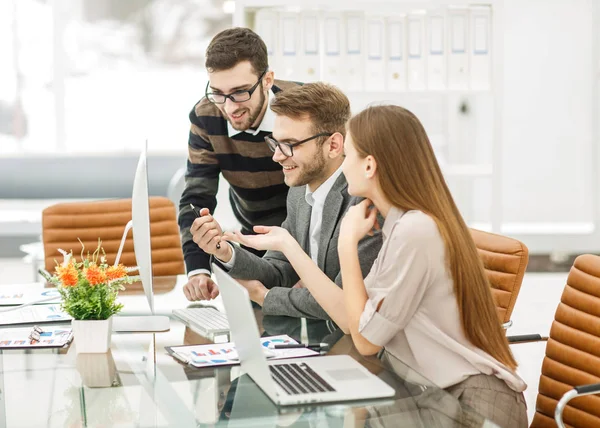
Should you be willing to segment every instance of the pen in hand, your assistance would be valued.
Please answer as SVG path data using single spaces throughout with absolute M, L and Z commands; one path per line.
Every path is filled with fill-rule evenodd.
M 192 204 L 190 204 L 190 206 L 192 210 L 195 214 L 197 217 L 201 217 L 200 210 Z M 216 248 L 219 249 L 221 248 L 220 243 L 219 241 L 217 244 L 216 242 Z

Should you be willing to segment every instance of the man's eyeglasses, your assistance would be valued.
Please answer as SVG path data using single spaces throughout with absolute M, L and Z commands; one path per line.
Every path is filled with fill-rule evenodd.
M 226 99 L 230 99 L 233 103 L 239 103 L 244 102 L 249 100 L 254 92 L 262 81 L 262 77 L 263 78 L 267 71 L 266 69 L 260 76 L 258 80 L 250 89 L 246 90 L 239 90 L 234 92 L 230 94 L 226 94 L 218 93 L 208 92 L 209 86 L 209 81 L 207 84 L 205 91 L 205 95 L 210 102 L 217 104 L 222 104 L 226 102 Z
M 333 135 L 333 133 L 320 133 L 313 136 L 298 142 L 292 143 L 280 142 L 273 138 L 272 134 L 265 137 L 265 140 L 271 150 L 275 152 L 278 147 L 283 155 L 287 157 L 293 156 L 293 148 L 307 142 L 320 137 L 329 136 Z

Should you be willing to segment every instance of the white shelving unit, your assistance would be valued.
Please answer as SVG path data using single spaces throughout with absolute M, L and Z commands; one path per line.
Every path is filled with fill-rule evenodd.
M 394 103 L 407 107 L 421 119 L 429 135 L 445 175 L 451 187 L 459 205 L 469 224 L 501 234 L 502 218 L 502 150 L 502 97 L 497 95 L 502 93 L 502 38 L 492 36 L 502 29 L 502 1 L 488 0 L 475 3 L 438 0 L 406 1 L 381 1 L 333 0 L 327 1 L 307 0 L 293 5 L 287 0 L 237 0 L 232 25 L 252 28 L 264 37 L 272 56 L 271 61 L 277 78 L 302 81 L 323 80 L 340 86 L 348 95 L 355 113 L 372 103 Z M 371 46 L 367 47 L 369 32 L 381 22 L 385 23 L 385 41 L 389 36 L 396 17 L 403 23 L 401 41 L 404 69 L 394 75 L 394 80 L 405 71 L 406 85 L 395 86 L 396 91 L 381 88 L 381 84 L 372 85 L 362 84 L 362 91 L 341 78 L 336 80 L 326 68 L 325 61 L 333 61 L 326 55 L 331 49 L 324 40 L 327 34 L 337 31 L 331 17 L 343 15 L 341 22 L 352 19 L 358 24 L 362 16 L 362 26 L 351 35 L 341 32 L 339 50 L 350 49 L 350 37 L 361 37 L 361 49 L 358 62 L 366 69 L 355 71 L 357 60 L 348 53 L 347 60 L 334 65 L 344 68 L 340 72 L 369 78 L 369 66 Z M 451 41 L 450 20 L 458 13 L 465 17 L 465 51 L 469 67 L 477 65 L 476 51 L 483 48 L 490 57 L 489 82 L 485 90 L 470 80 L 467 88 L 455 89 L 456 85 L 450 85 L 448 75 Z M 423 53 L 425 87 L 410 84 L 409 56 L 416 47 Z M 487 31 L 484 45 L 476 44 L 470 34 L 478 30 L 480 22 L 474 19 L 482 13 L 488 13 Z M 428 61 L 433 61 L 446 67 L 434 86 L 428 91 Z M 421 46 L 407 40 L 412 24 L 421 26 Z M 383 58 L 385 71 L 389 73 L 388 58 L 392 53 L 385 43 L 379 53 Z M 318 51 L 319 60 L 302 56 L 301 50 L 309 45 Z M 273 16 L 281 16 L 274 26 L 266 25 L 260 16 L 268 15 L 273 10 Z M 433 37 L 441 37 L 441 57 L 434 58 Z M 481 218 L 481 195 L 489 201 L 487 218 Z M 308 30 L 303 27 L 304 18 L 311 33 L 318 33 L 318 43 L 307 39 Z M 280 42 L 285 33 L 297 38 L 294 45 L 288 41 Z M 295 76 L 293 68 L 307 67 Z M 291 58 L 288 53 L 295 50 L 298 58 Z M 463 107 L 467 109 L 466 115 L 458 112 Z M 375 85 L 378 90 L 365 90 Z

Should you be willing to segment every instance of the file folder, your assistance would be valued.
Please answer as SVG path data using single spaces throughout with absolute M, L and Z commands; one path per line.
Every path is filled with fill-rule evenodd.
M 387 73 L 386 80 L 387 90 L 397 92 L 406 90 L 407 76 L 405 55 L 406 27 L 406 15 L 400 15 L 388 18 L 386 29 L 387 37 L 387 51 L 388 55 L 387 60 Z
M 318 12 L 304 12 L 301 16 L 301 51 L 299 65 L 299 71 L 297 79 L 303 82 L 312 82 L 320 80 L 320 18 Z
M 325 14 L 323 20 L 324 55 L 323 58 L 323 80 L 344 89 L 345 85 L 343 69 L 344 65 L 342 56 L 344 47 L 342 46 L 343 42 L 342 34 L 343 28 L 342 17 L 341 13 L 330 12 Z
M 364 62 L 364 14 L 357 12 L 346 13 L 345 25 L 346 47 L 346 74 L 344 80 L 347 91 L 362 91 L 364 88 L 365 63 Z
M 449 89 L 458 90 L 466 90 L 469 86 L 469 56 L 467 51 L 468 47 L 468 9 L 453 9 L 448 12 L 448 23 L 449 47 L 448 70 L 448 85 Z
M 425 12 L 416 12 L 410 14 L 408 18 L 408 54 L 407 65 L 408 71 L 407 75 L 408 79 L 408 89 L 412 91 L 427 89 L 426 82 L 426 62 L 424 50 L 425 50 Z
M 427 19 L 428 25 L 428 47 L 427 70 L 427 81 L 429 90 L 444 90 L 446 87 L 446 66 L 445 43 L 444 29 L 445 25 L 445 16 L 441 13 L 429 14 Z
M 269 62 L 269 68 L 277 73 L 279 68 L 277 50 L 278 52 L 278 16 L 277 12 L 271 9 L 260 9 L 255 16 L 255 31 L 263 40 L 266 44 Z
M 470 89 L 475 90 L 489 90 L 491 86 L 491 13 L 490 7 L 473 7 L 470 12 L 471 31 L 470 46 Z
M 382 17 L 367 17 L 366 24 L 366 56 L 365 89 L 368 91 L 384 91 L 386 79 L 385 76 L 385 19 Z
M 298 60 L 299 46 L 299 18 L 297 14 L 293 12 L 279 12 L 279 46 L 280 56 L 278 59 L 278 73 L 281 78 L 287 80 L 298 80 L 299 68 Z

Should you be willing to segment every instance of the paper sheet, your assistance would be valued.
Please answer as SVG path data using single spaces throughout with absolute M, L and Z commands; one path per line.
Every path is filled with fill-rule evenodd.
M 198 368 L 215 366 L 239 364 L 239 358 L 233 342 L 205 345 L 195 345 L 171 347 L 172 352 L 176 353 L 178 358 Z M 269 343 L 278 344 L 297 344 L 298 342 L 286 335 L 279 335 L 261 338 L 261 344 L 265 350 L 267 358 L 271 360 L 279 359 L 294 358 L 320 355 L 319 352 L 306 348 L 276 349 L 268 349 Z
M 0 325 L 26 324 L 29 323 L 41 323 L 63 321 L 69 321 L 73 318 L 61 310 L 59 304 L 52 304 L 48 305 L 39 305 L 23 307 L 23 308 L 12 311 L 4 312 L 0 312 Z

